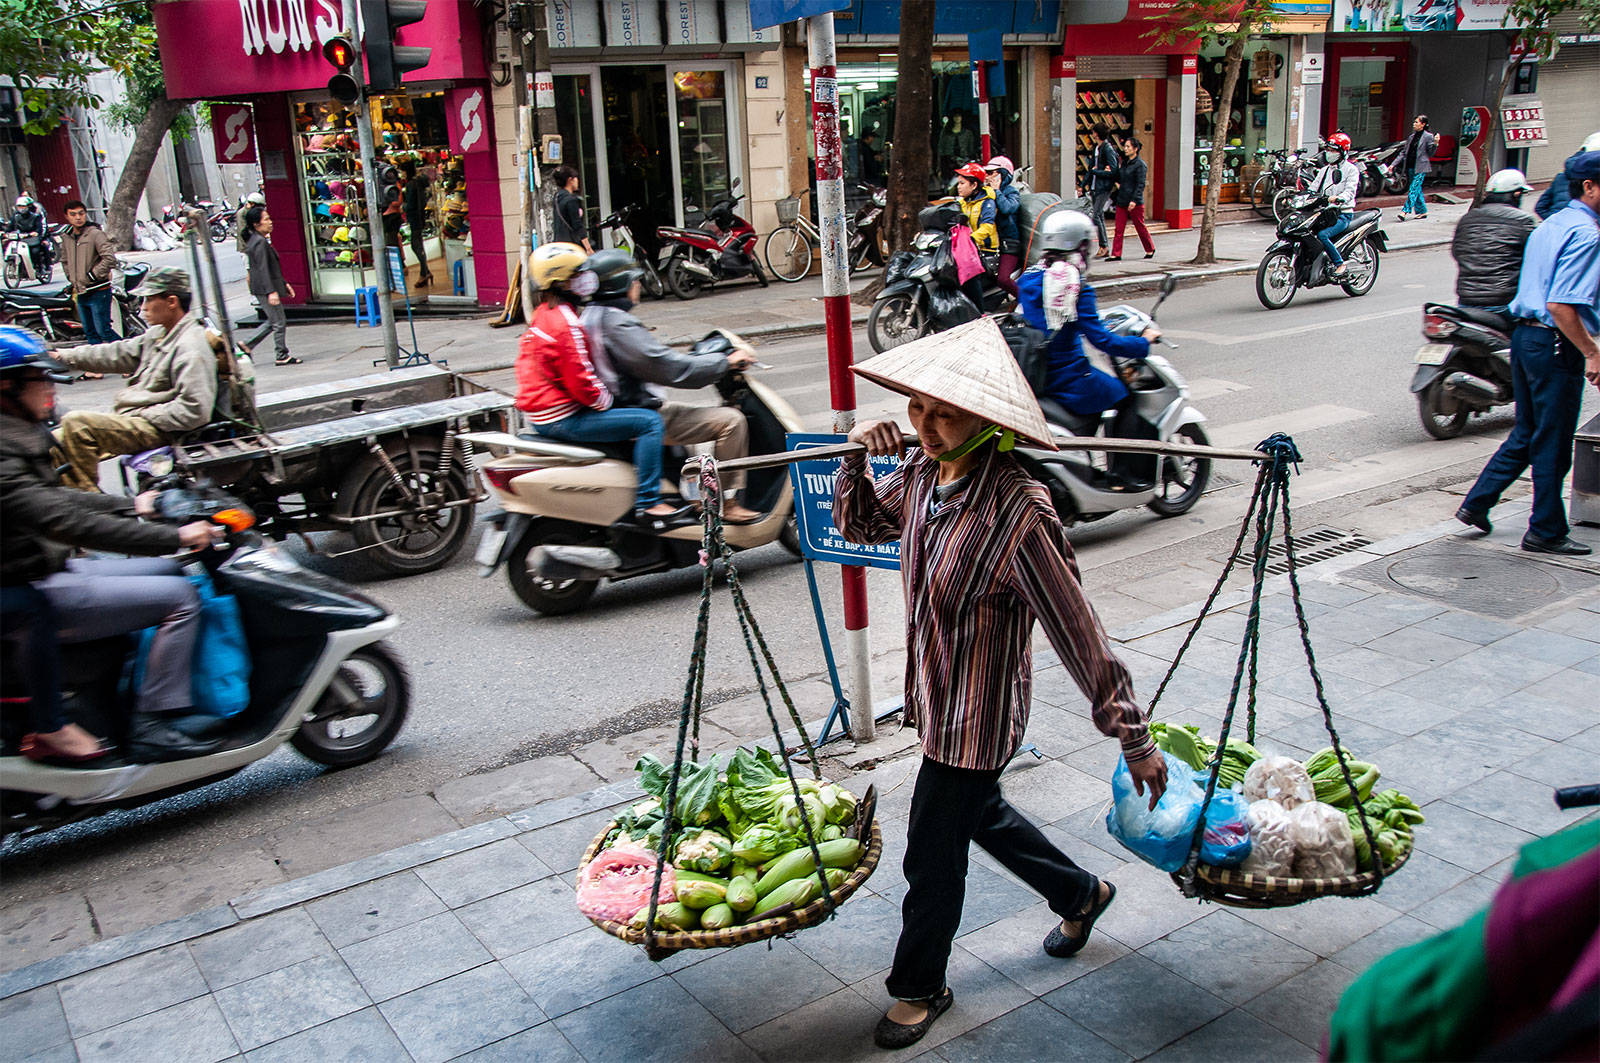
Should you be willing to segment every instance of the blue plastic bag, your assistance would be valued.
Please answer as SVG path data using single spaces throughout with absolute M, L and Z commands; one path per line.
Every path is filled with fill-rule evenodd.
M 1170 753 L 1163 753 L 1167 765 L 1168 787 L 1154 810 L 1149 809 L 1148 796 L 1136 794 L 1126 760 L 1120 757 L 1112 782 L 1114 801 L 1106 819 L 1107 829 L 1122 845 L 1147 862 L 1169 873 L 1179 870 L 1187 858 L 1204 799 L 1203 773 L 1198 773 Z M 1246 802 L 1232 791 L 1218 790 L 1207 809 L 1206 826 L 1200 857 L 1202 863 L 1220 867 L 1237 866 L 1249 852 L 1250 844 Z
M 218 594 L 208 573 L 196 566 L 187 566 L 185 572 L 201 601 L 201 614 L 191 667 L 191 692 L 195 714 L 229 718 L 243 711 L 249 704 L 252 663 L 237 599 L 231 595 Z M 134 689 L 142 682 L 146 661 L 156 629 L 142 631 L 133 674 Z

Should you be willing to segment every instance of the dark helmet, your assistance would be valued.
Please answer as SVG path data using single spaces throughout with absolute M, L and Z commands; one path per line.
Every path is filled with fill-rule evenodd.
M 582 269 L 594 272 L 599 282 L 594 298 L 614 297 L 627 295 L 632 284 L 643 276 L 643 271 L 629 252 L 618 249 L 605 249 L 591 255 L 583 264 Z
M 49 356 L 43 340 L 28 329 L 12 325 L 0 326 L 0 376 L 7 380 L 15 379 L 30 370 L 39 373 L 43 378 L 59 383 L 71 382 L 69 367 Z

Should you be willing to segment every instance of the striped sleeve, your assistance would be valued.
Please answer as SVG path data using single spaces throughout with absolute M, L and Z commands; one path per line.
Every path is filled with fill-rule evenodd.
M 1113 655 L 1105 633 L 1083 591 L 1072 552 L 1057 524 L 1035 516 L 1022 536 L 1011 565 L 1010 580 L 1015 591 L 1030 608 L 1066 669 L 1091 703 L 1092 721 L 1101 732 L 1120 741 L 1125 758 L 1130 764 L 1155 754 L 1156 748 L 1149 735 L 1145 715 L 1134 699 L 1131 676 L 1124 665 Z
M 904 465 L 881 481 L 876 481 L 868 474 L 867 461 L 863 454 L 853 454 L 844 458 L 836 475 L 833 508 L 834 524 L 848 541 L 864 544 L 878 544 L 896 541 L 901 537 L 904 493 Z

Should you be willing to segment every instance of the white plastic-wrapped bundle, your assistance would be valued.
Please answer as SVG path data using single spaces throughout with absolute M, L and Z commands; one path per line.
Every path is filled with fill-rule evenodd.
M 1295 848 L 1293 871 L 1300 878 L 1334 878 L 1354 874 L 1356 870 L 1355 850 L 1347 816 L 1341 810 L 1320 802 L 1312 802 L 1295 807 L 1289 814 L 1290 832 Z
M 1277 876 L 1288 876 L 1293 872 L 1295 849 L 1289 811 L 1275 801 L 1263 799 L 1251 803 L 1248 809 L 1250 824 L 1251 848 L 1240 867 L 1243 872 Z
M 1304 766 L 1291 758 L 1279 756 L 1262 757 L 1249 766 L 1243 782 L 1243 796 L 1250 802 L 1265 800 L 1275 801 L 1288 810 L 1315 800 L 1314 786 Z

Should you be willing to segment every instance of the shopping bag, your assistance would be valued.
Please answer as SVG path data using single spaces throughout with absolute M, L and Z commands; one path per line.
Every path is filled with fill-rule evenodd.
M 1150 864 L 1170 873 L 1179 870 L 1187 859 L 1204 800 L 1203 773 L 1197 773 L 1172 754 L 1163 752 L 1167 766 L 1167 789 L 1154 810 L 1150 809 L 1147 795 L 1136 794 L 1127 764 L 1120 756 L 1113 778 L 1113 805 L 1107 815 L 1107 830 L 1125 847 Z M 1231 867 L 1243 861 L 1250 851 L 1249 823 L 1244 799 L 1231 791 L 1218 789 L 1206 811 L 1206 826 L 1199 861 L 1212 866 Z
M 973 238 L 972 231 L 967 225 L 959 225 L 951 228 L 951 251 L 956 263 L 958 284 L 964 284 L 974 277 L 982 275 L 985 271 L 984 263 Z

